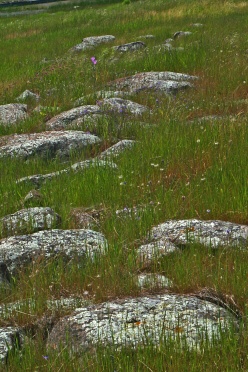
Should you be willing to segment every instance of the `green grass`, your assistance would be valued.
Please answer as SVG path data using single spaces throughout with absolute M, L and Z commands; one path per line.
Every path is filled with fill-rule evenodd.
M 59 159 L 42 159 L 35 157 L 26 162 L 22 160 L 0 160 L 0 218 L 22 208 L 24 198 L 33 185 L 16 184 L 16 180 L 27 175 L 52 172 L 97 155 L 104 149 L 121 139 L 134 139 L 138 144 L 114 160 L 119 170 L 90 169 L 76 174 L 64 174 L 42 185 L 40 191 L 43 196 L 41 204 L 52 208 L 62 216 L 62 229 L 77 228 L 71 214 L 74 208 L 100 211 L 98 228 L 106 237 L 110 245 L 108 254 L 98 261 L 84 265 L 79 271 L 77 258 L 68 264 L 61 259 L 35 262 L 20 273 L 8 289 L 1 289 L 0 296 L 3 305 L 19 300 L 33 299 L 35 305 L 31 315 L 25 303 L 21 313 L 10 314 L 2 324 L 25 325 L 32 335 L 32 341 L 24 346 L 22 353 L 11 352 L 6 367 L 6 371 L 73 371 L 200 371 L 230 371 L 247 370 L 247 252 L 228 248 L 214 251 L 195 244 L 178 255 L 174 253 L 145 268 L 137 264 L 135 252 L 137 247 L 144 242 L 151 227 L 168 219 L 184 219 L 188 218 L 215 219 L 248 224 L 248 202 L 247 49 L 247 3 L 243 1 L 185 0 L 152 1 L 145 0 L 126 3 L 113 1 L 81 2 L 76 10 L 73 4 L 57 6 L 37 15 L 2 18 L 0 25 L 0 58 L 0 104 L 15 102 L 17 96 L 27 89 L 40 94 L 43 108 L 40 114 L 31 111 L 37 104 L 29 102 L 29 118 L 23 122 L 11 127 L 0 126 L 0 136 L 45 131 L 45 122 L 57 113 L 73 107 L 76 99 L 104 88 L 111 80 L 144 71 L 172 71 L 193 74 L 199 77 L 194 88 L 169 98 L 156 93 L 136 96 L 132 99 L 151 108 L 154 112 L 141 118 L 149 125 L 143 126 L 135 119 L 113 117 L 100 120 L 92 131 L 104 140 L 100 146 L 72 154 L 66 164 Z M 34 322 L 42 316 L 53 316 L 57 318 L 65 314 L 60 308 L 52 315 L 46 304 L 46 300 L 73 295 L 78 297 L 87 291 L 92 301 L 100 302 L 115 298 L 142 294 L 132 277 L 142 271 L 162 273 L 173 281 L 172 293 L 193 293 L 207 287 L 212 289 L 234 304 L 242 316 L 243 327 L 238 335 L 233 332 L 225 336 L 212 347 L 208 345 L 197 351 L 187 350 L 179 351 L 176 344 L 168 340 L 158 348 L 151 347 L 119 351 L 99 348 L 83 355 L 71 355 L 67 349 L 55 352 L 46 350 L 44 336 L 35 330 Z M 112 34 L 117 38 L 112 45 L 99 46 L 93 51 L 74 54 L 68 51 L 86 36 Z M 153 34 L 156 39 L 146 40 L 147 48 L 135 53 L 118 55 L 110 47 L 130 42 L 145 34 Z M 162 43 L 178 30 L 193 31 L 192 36 L 174 41 L 175 47 L 184 47 L 184 51 L 163 52 L 153 47 Z M 121 218 L 115 214 L 117 209 L 143 206 L 140 217 Z M 224 115 L 223 119 L 215 122 L 208 120 L 199 124 L 198 118 L 210 115 Z M 98 61 L 94 71 L 90 58 L 93 54 Z M 95 104 L 94 97 L 89 96 L 84 103 Z M 191 23 L 204 23 L 203 28 L 193 28 Z

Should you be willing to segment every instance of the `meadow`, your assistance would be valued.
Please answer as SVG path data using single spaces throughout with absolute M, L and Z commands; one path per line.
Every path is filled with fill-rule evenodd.
M 210 288 L 230 300 L 243 318 L 239 333 L 228 333 L 213 345 L 206 345 L 201 350 L 179 349 L 171 339 L 158 348 L 151 346 L 134 350 L 130 349 L 97 348 L 81 355 L 73 354 L 65 348 L 60 351 L 46 350 L 45 335 L 37 331 L 20 352 L 11 351 L 6 366 L 0 367 L 7 371 L 215 371 L 244 371 L 248 369 L 247 349 L 248 345 L 247 307 L 248 303 L 248 251 L 226 247 L 211 251 L 195 243 L 181 254 L 173 253 L 146 267 L 137 263 L 134 250 L 144 242 L 151 227 L 170 219 L 183 219 L 222 220 L 248 225 L 248 124 L 247 120 L 248 92 L 248 40 L 247 35 L 248 3 L 240 0 L 139 0 L 122 2 L 112 1 L 79 2 L 54 6 L 39 14 L 0 18 L 0 105 L 12 103 L 26 88 L 40 95 L 43 109 L 39 112 L 32 111 L 38 104 L 32 100 L 28 101 L 29 118 L 13 126 L 0 125 L 0 135 L 43 132 L 45 128 L 45 122 L 56 114 L 72 108 L 79 97 L 85 96 L 85 104 L 95 104 L 94 92 L 104 89 L 109 81 L 141 72 L 152 71 L 172 71 L 199 76 L 192 89 L 170 96 L 154 92 L 129 98 L 150 108 L 153 114 L 143 114 L 142 121 L 150 125 L 140 125 L 140 119 L 115 116 L 99 121 L 93 131 L 104 141 L 99 147 L 72 154 L 66 165 L 89 158 L 122 139 L 133 139 L 137 144 L 114 160 L 118 166 L 118 171 L 90 169 L 82 173 L 64 174 L 42 185 L 40 189 L 42 196 L 41 206 L 50 206 L 62 217 L 62 229 L 78 228 L 71 214 L 75 208 L 99 212 L 98 228 L 105 236 L 109 244 L 109 253 L 98 262 L 89 262 L 83 270 L 78 270 L 77 260 L 65 266 L 62 261 L 37 262 L 20 273 L 18 280 L 13 280 L 9 288 L 0 288 L 0 302 L 4 304 L 31 299 L 36 303 L 31 313 L 25 309 L 1 321 L 2 325 L 24 326 L 31 330 L 36 320 L 52 314 L 46 305 L 48 299 L 58 299 L 63 296 L 80 296 L 87 290 L 89 300 L 98 303 L 128 296 L 137 296 L 143 293 L 161 293 L 161 289 L 139 289 L 132 276 L 141 272 L 152 272 L 166 275 L 173 282 L 172 293 L 194 293 L 204 288 Z M 44 174 L 65 168 L 65 163 L 58 158 L 52 160 L 35 157 L 25 162 L 18 159 L 0 159 L 0 218 L 23 208 L 23 200 L 31 188 L 29 184 L 16 184 L 16 179 L 35 174 Z M 116 37 L 113 46 L 135 41 L 142 35 L 152 34 L 155 38 L 145 40 L 146 48 L 136 52 L 119 54 L 107 44 L 90 51 L 71 53 L 70 49 L 85 37 L 110 34 Z M 166 53 L 155 47 L 180 30 L 193 32 L 189 37 L 176 39 L 173 46 L 185 48 Z M 121 218 L 115 211 L 139 206 L 143 208 L 140 217 Z M 219 120 L 198 120 L 212 115 L 220 116 Z M 66 313 L 58 308 L 56 312 L 57 319 Z M 98 60 L 95 66 L 91 62 L 92 55 Z M 202 27 L 192 27 L 196 23 L 202 23 Z

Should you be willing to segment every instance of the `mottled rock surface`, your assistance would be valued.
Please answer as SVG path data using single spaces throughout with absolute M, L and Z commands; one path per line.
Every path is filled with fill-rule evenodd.
M 102 152 L 99 156 L 100 159 L 105 159 L 118 156 L 119 155 L 125 151 L 127 149 L 129 149 L 133 147 L 136 142 L 137 141 L 125 139 L 118 142 L 109 148 Z
M 27 118 L 27 106 L 26 104 L 12 103 L 11 104 L 1 105 L 0 106 L 0 124 L 7 125 L 15 124 L 18 122 L 23 120 Z
M 49 130 L 60 130 L 65 129 L 70 125 L 72 125 L 75 120 L 80 118 L 84 118 L 86 116 L 94 114 L 100 114 L 102 113 L 101 108 L 97 105 L 83 105 L 61 113 L 52 118 L 48 121 L 46 123 L 46 129 Z
M 63 230 L 55 229 L 53 230 L 47 230 L 27 235 L 22 235 L 5 238 L 0 240 L 0 262 L 4 263 L 11 275 L 15 275 L 20 268 L 41 256 L 45 259 L 52 257 L 59 254 L 63 256 L 67 260 L 77 256 L 87 259 L 87 258 L 94 259 L 96 255 L 100 255 L 105 253 L 107 248 L 107 241 L 101 233 L 90 230 Z
M 22 341 L 22 333 L 20 329 L 16 327 L 2 327 L 4 328 L 0 328 L 0 362 L 4 362 L 7 358 L 8 354 L 9 351 L 21 345 Z
M 29 90 L 26 90 L 17 97 L 17 100 L 20 101 L 31 100 L 38 101 L 40 100 L 40 96 L 38 94 L 34 93 Z
M 116 46 L 114 48 L 116 51 L 121 52 L 134 51 L 139 50 L 146 47 L 145 43 L 140 41 L 136 41 L 134 42 L 133 42 Z
M 58 227 L 61 222 L 61 217 L 52 209 L 48 207 L 34 207 L 20 210 L 13 214 L 4 217 L 0 219 L 0 233 L 6 236 L 29 232 L 29 233 L 41 230 L 49 229 Z
M 161 241 L 167 240 L 178 246 L 186 245 L 193 242 L 200 243 L 209 247 L 216 248 L 219 246 L 230 246 L 234 247 L 247 245 L 248 239 L 248 226 L 217 220 L 209 220 L 205 221 L 194 219 L 187 220 L 169 220 L 157 226 L 152 228 L 150 238 L 155 241 L 155 244 L 160 244 Z
M 197 77 L 190 75 L 180 73 L 170 72 L 146 72 L 142 73 L 139 73 L 132 76 L 121 78 L 111 82 L 108 84 L 118 90 L 123 90 L 133 94 L 145 90 L 150 90 L 162 92 L 167 93 L 175 93 L 180 90 L 191 87 L 193 86 L 191 82 L 198 78 Z
M 73 171 L 76 172 L 83 171 L 90 168 L 116 169 L 117 169 L 117 165 L 115 163 L 108 161 L 101 160 L 97 158 L 92 158 L 94 159 L 83 160 L 85 161 L 78 162 L 64 169 L 54 172 L 46 174 L 38 174 L 25 177 L 22 178 L 16 181 L 18 183 L 31 183 L 37 187 L 40 187 L 43 182 L 48 181 L 65 173 L 69 174 L 69 173 Z
M 96 136 L 80 131 L 49 131 L 47 132 L 4 136 L 0 138 L 0 158 L 7 157 L 17 157 L 27 159 L 35 155 L 45 158 L 53 158 L 57 157 L 64 158 L 68 158 L 71 152 L 77 150 L 81 150 L 87 146 L 99 143 L 101 140 Z
M 183 37 L 192 35 L 192 32 L 188 31 L 178 31 L 174 33 L 173 38 L 176 39 L 181 38 Z
M 78 44 L 71 49 L 71 51 L 75 51 L 76 52 L 88 50 L 92 49 L 98 46 L 98 45 L 112 42 L 115 40 L 115 36 L 111 35 L 104 35 L 102 36 L 93 36 L 84 38 L 81 43 Z
M 130 298 L 113 302 L 108 302 L 83 308 L 76 309 L 74 313 L 61 319 L 53 329 L 48 338 L 48 346 L 59 347 L 59 345 L 69 343 L 73 351 L 86 350 L 97 344 L 112 345 L 117 347 L 130 346 L 134 348 L 140 345 L 144 346 L 152 343 L 157 346 L 167 338 L 184 341 L 191 347 L 196 347 L 207 339 L 209 342 L 220 337 L 220 331 L 228 330 L 229 322 L 238 325 L 236 318 L 223 308 L 212 303 L 197 298 L 193 296 L 187 296 L 167 294 L 134 298 Z
M 158 274 L 154 273 L 142 273 L 137 276 L 137 280 L 138 286 L 142 289 L 162 288 L 167 288 L 172 286 L 172 281 L 163 275 Z
M 99 102 L 99 103 L 104 110 L 118 112 L 116 113 L 122 114 L 126 114 L 141 115 L 149 110 L 146 106 L 139 104 L 129 100 L 127 100 L 120 98 L 114 97 L 116 98 L 106 98 Z

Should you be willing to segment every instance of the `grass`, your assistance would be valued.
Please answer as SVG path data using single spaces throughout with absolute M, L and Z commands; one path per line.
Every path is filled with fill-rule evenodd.
M 149 125 L 142 126 L 137 119 L 113 116 L 109 120 L 101 119 L 92 131 L 104 140 L 100 146 L 72 154 L 65 165 L 60 159 L 42 159 L 35 157 L 26 162 L 14 159 L 0 160 L 1 179 L 0 186 L 0 218 L 22 208 L 24 198 L 33 186 L 25 184 L 16 184 L 16 179 L 29 175 L 52 172 L 96 155 L 118 140 L 127 138 L 138 141 L 134 147 L 114 160 L 118 166 L 118 171 L 97 169 L 91 169 L 75 174 L 64 174 L 42 185 L 40 191 L 43 196 L 41 205 L 51 207 L 62 216 L 62 229 L 77 228 L 71 214 L 74 208 L 99 211 L 98 229 L 106 236 L 110 246 L 108 254 L 98 261 L 84 265 L 79 271 L 77 258 L 69 263 L 59 259 L 35 262 L 14 278 L 9 289 L 1 288 L 0 297 L 3 305 L 19 300 L 25 301 L 21 312 L 9 315 L 2 324 L 26 326 L 32 335 L 31 341 L 25 345 L 21 353 L 12 350 L 5 367 L 7 371 L 31 370 L 62 371 L 163 371 L 224 371 L 247 370 L 247 254 L 229 247 L 215 251 L 194 244 L 179 255 L 174 253 L 145 268 L 138 264 L 135 255 L 136 248 L 145 241 L 151 227 L 168 219 L 184 219 L 189 218 L 216 219 L 248 225 L 247 190 L 248 186 L 247 67 L 247 3 L 242 1 L 186 0 L 151 1 L 146 0 L 127 3 L 108 1 L 85 3 L 70 4 L 53 7 L 41 14 L 2 18 L 0 25 L 0 73 L 0 104 L 12 103 L 26 88 L 40 95 L 43 108 L 40 113 L 33 112 L 36 102 L 28 102 L 29 118 L 23 122 L 9 127 L 0 124 L 0 135 L 45 131 L 45 122 L 56 114 L 73 107 L 76 99 L 85 95 L 85 104 L 95 104 L 94 97 L 88 95 L 104 88 L 109 81 L 143 71 L 174 71 L 199 76 L 194 88 L 169 98 L 155 93 L 133 97 L 134 101 L 146 105 L 154 111 L 141 119 Z M 242 313 L 243 326 L 238 334 L 223 335 L 213 348 L 208 345 L 196 351 L 185 348 L 180 352 L 173 340 L 167 340 L 156 349 L 152 347 L 118 351 L 100 347 L 83 355 L 71 355 L 67 348 L 58 352 L 46 350 L 44 335 L 35 328 L 35 321 L 44 316 L 57 318 L 67 313 L 59 308 L 54 314 L 47 307 L 47 300 L 68 296 L 79 296 L 87 292 L 87 299 L 97 302 L 128 296 L 136 296 L 143 293 L 134 280 L 135 275 L 144 271 L 164 274 L 173 281 L 172 293 L 193 293 L 209 287 Z M 153 34 L 156 39 L 146 40 L 147 48 L 136 53 L 117 55 L 109 45 L 98 46 L 94 51 L 72 54 L 69 50 L 85 36 L 109 34 L 117 37 L 113 45 L 135 41 L 140 35 Z M 184 47 L 184 51 L 163 52 L 153 47 L 162 43 L 178 30 L 193 31 L 192 36 L 174 41 L 175 47 Z M 133 213 L 130 218 L 122 218 L 116 214 L 116 209 L 142 207 L 139 219 Z M 223 115 L 219 121 L 206 120 L 200 123 L 196 119 L 209 115 Z M 35 304 L 31 313 L 25 302 L 31 298 Z M 94 54 L 98 62 L 94 69 L 90 59 Z M 192 23 L 204 23 L 202 28 L 193 28 Z M 83 124 L 78 129 L 86 130 Z

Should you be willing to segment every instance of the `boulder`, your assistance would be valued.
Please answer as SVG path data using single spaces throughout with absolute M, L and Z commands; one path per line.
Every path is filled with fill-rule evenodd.
M 98 101 L 98 104 L 102 107 L 104 111 L 118 113 L 123 115 L 124 114 L 128 114 L 141 115 L 144 113 L 150 111 L 147 107 L 129 100 L 127 100 L 120 98 L 114 97 L 116 98 L 106 98 L 101 101 Z
M 209 343 L 219 338 L 224 331 L 228 331 L 229 325 L 235 325 L 238 329 L 238 322 L 236 317 L 225 309 L 217 305 L 193 296 L 188 296 L 168 294 L 151 296 L 123 299 L 82 308 L 77 309 L 69 316 L 63 317 L 55 326 L 49 335 L 47 345 L 56 348 L 66 345 L 73 351 L 78 351 L 82 352 L 95 346 L 101 344 L 105 346 L 110 345 L 114 346 L 118 348 L 128 346 L 135 348 L 138 346 L 154 345 L 158 347 L 168 339 L 175 340 L 184 344 L 191 348 L 199 346 L 205 341 Z
M 188 31 L 177 31 L 173 36 L 174 40 L 180 38 L 187 36 L 193 35 L 192 34 L 192 32 Z
M 127 149 L 129 149 L 133 147 L 136 142 L 137 141 L 125 139 L 118 142 L 101 153 L 99 156 L 100 159 L 104 159 L 118 156 L 119 155 L 125 151 Z
M 62 158 L 69 158 L 71 151 L 79 151 L 83 149 L 87 146 L 99 143 L 101 140 L 96 136 L 80 131 L 47 131 L 49 132 L 13 135 L 4 136 L 0 138 L 0 158 L 7 157 L 15 157 L 25 159 L 25 160 L 36 155 L 45 158 L 53 158 L 57 157 Z
M 48 259 L 57 255 L 62 255 L 66 261 L 76 257 L 93 260 L 97 256 L 104 254 L 107 249 L 107 241 L 101 233 L 91 230 L 84 229 L 78 230 L 63 230 L 55 229 L 53 230 L 46 230 L 37 232 L 33 234 L 8 237 L 0 240 L 0 263 L 4 264 L 11 275 L 16 275 L 20 269 L 37 258 L 44 257 L 44 259 Z
M 101 108 L 97 105 L 83 105 L 85 106 L 80 106 L 67 111 L 61 113 L 52 118 L 48 121 L 46 123 L 46 129 L 49 130 L 60 130 L 65 129 L 77 119 L 87 117 L 85 116 L 96 114 L 100 114 L 102 113 Z
M 115 36 L 111 35 L 104 35 L 102 36 L 93 36 L 84 38 L 80 44 L 78 44 L 72 48 L 71 47 L 71 51 L 76 52 L 78 52 L 92 49 L 98 46 L 98 45 L 112 42 L 115 40 Z
M 11 104 L 1 105 L 0 106 L 0 124 L 6 125 L 7 126 L 12 124 L 16 124 L 18 122 L 26 119 L 27 117 L 27 106 L 26 104 L 12 103 Z
M 193 86 L 191 82 L 198 78 L 195 76 L 180 73 L 170 72 L 145 72 L 143 73 L 139 73 L 131 76 L 118 79 L 109 83 L 110 87 L 120 90 L 128 91 L 129 93 L 134 94 L 146 90 L 151 90 L 161 92 L 163 92 L 167 94 L 171 93 L 175 93 L 183 89 L 188 88 Z
M 13 349 L 19 348 L 23 342 L 23 335 L 21 329 L 17 327 L 4 327 L 0 328 L 0 360 L 2 363 L 6 361 L 9 351 Z
M 24 101 L 29 100 L 38 101 L 40 100 L 40 96 L 38 94 L 34 93 L 29 90 L 25 90 L 21 95 L 17 97 L 17 100 L 20 101 Z
M 80 162 L 75 163 L 69 167 L 58 171 L 46 174 L 38 174 L 25 177 L 22 178 L 16 181 L 16 183 L 31 183 L 35 185 L 36 187 L 40 187 L 42 183 L 50 180 L 65 173 L 69 173 L 73 171 L 75 172 L 82 171 L 94 167 L 94 168 L 113 169 L 117 169 L 117 165 L 116 164 L 112 162 L 106 161 L 100 159 L 94 158 L 95 159 L 90 159 Z
M 142 288 L 141 289 L 168 288 L 172 286 L 172 284 L 171 280 L 164 276 L 156 273 L 142 273 L 137 276 L 137 281 L 138 287 Z
M 166 240 L 172 242 L 177 246 L 183 246 L 188 245 L 191 243 L 199 243 L 212 248 L 217 248 L 220 246 L 227 246 L 234 247 L 247 245 L 248 239 L 248 226 L 217 220 L 209 220 L 205 221 L 194 219 L 187 220 L 169 220 L 151 229 L 150 239 L 157 245 Z
M 143 42 L 139 41 L 135 41 L 135 42 L 128 43 L 113 47 L 115 51 L 121 52 L 134 51 L 139 50 L 146 47 L 146 44 Z
M 49 229 L 53 228 L 58 227 L 61 222 L 61 217 L 57 214 L 49 207 L 35 207 L 31 208 L 23 209 L 13 214 L 8 215 L 0 219 L 0 234 L 7 236 L 23 233 L 29 233 L 41 230 Z

